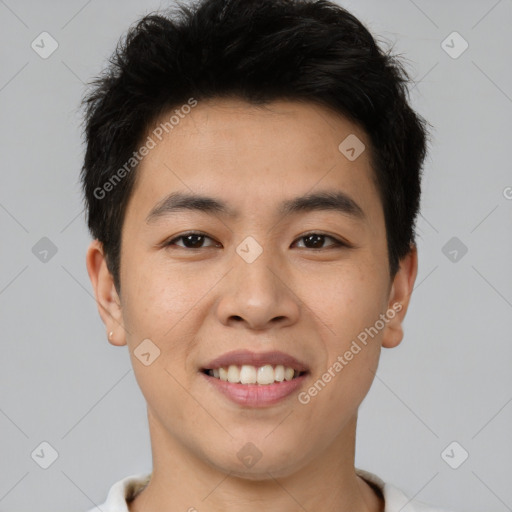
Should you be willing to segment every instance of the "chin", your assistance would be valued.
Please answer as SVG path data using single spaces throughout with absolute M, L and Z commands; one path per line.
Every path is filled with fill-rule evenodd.
M 285 468 L 279 465 L 265 464 L 261 461 L 254 466 L 254 467 L 246 469 L 241 469 L 240 465 L 229 467 L 223 467 L 222 471 L 232 477 L 253 482 L 260 482 L 267 481 L 273 478 L 283 478 L 289 476 L 295 472 L 289 465 Z
M 289 476 L 299 469 L 300 462 L 291 458 L 291 454 L 296 450 L 291 449 L 285 454 L 273 457 L 269 456 L 265 456 L 264 452 L 257 452 L 254 449 L 253 460 L 247 458 L 251 455 L 244 455 L 243 449 L 238 451 L 234 459 L 230 456 L 227 460 L 224 456 L 217 458 L 209 458 L 209 463 L 217 470 L 235 477 L 246 480 L 255 481 L 264 481 L 268 480 L 272 477 L 280 478 Z M 250 454 L 250 449 L 246 449 L 246 453 Z M 269 451 L 273 448 L 267 447 L 266 450 Z

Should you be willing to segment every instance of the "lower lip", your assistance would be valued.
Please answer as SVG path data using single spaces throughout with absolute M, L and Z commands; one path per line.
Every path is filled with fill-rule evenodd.
M 201 375 L 213 386 L 219 391 L 236 404 L 249 407 L 266 407 L 277 403 L 288 397 L 302 386 L 308 374 L 304 374 L 291 380 L 267 385 L 231 383 L 205 374 L 201 372 Z

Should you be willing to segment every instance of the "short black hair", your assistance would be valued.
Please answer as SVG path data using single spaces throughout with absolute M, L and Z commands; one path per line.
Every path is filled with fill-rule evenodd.
M 121 233 L 125 211 L 136 178 L 137 162 L 132 157 L 152 126 L 166 112 L 195 100 L 236 97 L 256 105 L 262 105 L 280 99 L 311 102 L 328 107 L 364 129 L 369 138 L 371 160 L 385 218 L 390 274 L 394 278 L 402 258 L 409 253 L 415 241 L 415 220 L 419 210 L 422 167 L 426 154 L 427 122 L 408 105 L 408 86 L 410 79 L 401 61 L 388 50 L 382 50 L 362 23 L 341 6 L 326 0 L 201 0 L 193 4 L 177 4 L 175 9 L 147 15 L 134 24 L 121 39 L 102 74 L 93 81 L 83 100 L 86 148 L 81 177 L 88 216 L 88 226 L 92 236 L 103 244 L 108 267 L 113 277 L 116 288 L 120 292 L 120 265 Z

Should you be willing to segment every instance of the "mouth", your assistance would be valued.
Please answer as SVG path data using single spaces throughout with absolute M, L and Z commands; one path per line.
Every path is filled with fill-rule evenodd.
M 289 396 L 303 385 L 310 371 L 306 365 L 290 355 L 280 352 L 255 353 L 244 350 L 227 353 L 206 364 L 200 371 L 205 377 L 207 382 L 214 389 L 235 403 L 247 407 L 263 407 L 275 404 Z
M 202 372 L 211 377 L 230 383 L 246 385 L 254 384 L 261 385 L 270 385 L 299 378 L 308 372 L 304 371 L 296 370 L 289 366 L 268 364 L 257 367 L 253 365 L 235 365 L 231 365 L 217 368 L 203 369 Z

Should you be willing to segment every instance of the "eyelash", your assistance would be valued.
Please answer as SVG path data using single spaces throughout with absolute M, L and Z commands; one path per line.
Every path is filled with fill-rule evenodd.
M 345 247 L 347 248 L 352 247 L 348 244 L 332 236 L 325 233 L 313 231 L 300 236 L 294 242 L 304 239 L 312 235 L 316 235 L 331 239 L 334 243 L 330 246 L 317 249 L 310 249 L 316 251 L 320 251 L 335 248 Z M 175 245 L 175 242 L 184 238 L 191 235 L 195 235 L 207 238 L 214 240 L 206 234 L 202 232 L 196 231 L 189 231 L 171 239 L 164 243 L 164 246 L 169 247 Z M 183 249 L 192 250 L 196 250 L 205 249 L 209 247 L 200 247 L 195 249 L 182 246 L 176 246 Z

